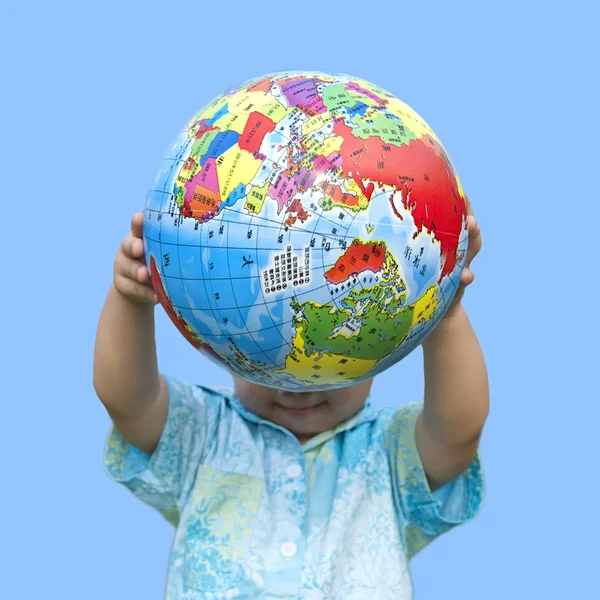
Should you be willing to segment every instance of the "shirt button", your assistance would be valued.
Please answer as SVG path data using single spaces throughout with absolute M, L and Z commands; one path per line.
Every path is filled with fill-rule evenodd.
M 302 467 L 299 464 L 296 463 L 289 465 L 286 470 L 287 476 L 292 479 L 294 479 L 301 475 L 302 471 Z
M 282 555 L 287 558 L 291 558 L 295 555 L 297 551 L 297 547 L 295 543 L 291 542 L 286 542 L 281 545 L 281 546 L 280 550 Z

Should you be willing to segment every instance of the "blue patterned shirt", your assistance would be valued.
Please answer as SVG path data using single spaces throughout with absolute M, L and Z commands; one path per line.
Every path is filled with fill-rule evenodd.
M 362 410 L 334 429 L 320 434 L 301 445 L 292 433 L 246 410 L 231 390 L 199 387 L 167 377 L 169 392 L 168 418 L 156 449 L 151 457 L 128 444 L 113 426 L 107 441 L 104 456 L 107 476 L 123 484 L 144 502 L 157 509 L 176 529 L 167 571 L 166 600 L 260 599 L 265 600 L 396 600 L 413 598 L 408 560 L 439 535 L 475 516 L 481 506 L 483 482 L 479 456 L 459 478 L 432 495 L 416 448 L 414 429 L 422 404 L 410 404 L 397 409 L 375 410 L 368 399 Z

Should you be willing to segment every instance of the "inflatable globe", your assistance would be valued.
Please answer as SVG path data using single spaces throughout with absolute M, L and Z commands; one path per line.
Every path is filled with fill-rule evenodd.
M 311 72 L 287 72 L 263 76 L 224 93 L 198 112 L 176 138 L 165 157 L 146 202 L 144 232 L 146 255 L 154 288 L 171 321 L 194 347 L 241 378 L 269 387 L 300 391 L 338 388 L 370 378 L 401 360 L 420 344 L 441 319 L 457 288 L 467 249 L 466 197 L 447 153 L 431 128 L 415 111 L 378 85 L 352 76 Z

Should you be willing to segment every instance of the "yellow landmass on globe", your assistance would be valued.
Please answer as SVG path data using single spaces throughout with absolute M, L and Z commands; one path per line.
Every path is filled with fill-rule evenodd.
M 432 286 L 427 289 L 424 295 L 419 298 L 415 304 L 415 305 L 411 327 L 422 321 L 428 321 L 433 318 L 433 314 L 439 302 L 436 291 L 436 286 Z
M 218 131 L 235 131 L 241 135 L 248 121 L 249 113 L 229 113 L 229 112 L 214 122 L 214 126 L 220 130 Z
M 322 146 L 323 155 L 327 157 L 333 152 L 338 151 L 341 149 L 342 144 L 344 140 L 341 136 L 334 136 L 327 138 L 324 142 Z
M 248 190 L 246 198 L 246 202 L 244 208 L 250 212 L 258 214 L 262 212 L 263 207 L 271 181 L 267 180 L 266 184 L 261 187 L 255 186 L 251 186 Z
M 313 132 L 318 130 L 322 127 L 327 123 L 332 121 L 331 115 L 327 113 L 323 114 L 318 114 L 311 118 L 303 125 L 302 130 L 302 134 L 306 136 Z
M 200 162 L 197 157 L 189 156 L 181 167 L 176 178 L 176 182 L 179 187 L 184 187 L 188 181 L 192 179 L 196 175 L 200 168 L 199 164 Z
M 362 199 L 366 201 L 368 207 L 368 199 L 364 194 L 362 190 L 357 183 L 355 179 L 348 177 L 344 182 L 345 188 L 349 193 L 357 196 Z
M 287 114 L 293 111 L 294 107 L 287 107 L 283 106 L 280 102 L 276 100 L 271 96 L 270 100 L 271 104 L 270 105 L 266 105 L 259 111 L 263 114 L 276 123 L 278 123 L 284 119 Z
M 320 352 L 314 353 L 309 356 L 305 355 L 305 346 L 302 336 L 303 326 L 299 325 L 296 329 L 292 349 L 287 355 L 284 369 L 278 370 L 274 373 L 289 373 L 300 381 L 313 384 L 318 383 L 319 379 L 315 377 L 322 370 L 327 373 L 327 385 L 334 385 L 346 383 L 350 380 L 364 376 L 376 365 L 377 360 L 367 360 Z
M 246 184 L 252 180 L 262 165 L 262 161 L 257 159 L 250 153 L 234 145 L 218 158 L 216 162 L 218 178 L 220 185 L 220 194 L 223 201 L 227 199 L 229 193 L 241 184 Z

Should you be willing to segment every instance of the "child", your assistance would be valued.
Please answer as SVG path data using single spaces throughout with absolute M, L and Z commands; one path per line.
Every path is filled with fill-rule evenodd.
M 154 336 L 154 308 L 157 301 L 145 263 L 142 237 L 143 213 L 137 213 L 115 259 L 114 278 L 99 321 L 95 350 L 94 387 L 114 423 L 105 448 L 106 473 L 156 509 L 176 527 L 168 568 L 166 596 L 169 600 L 230 598 L 316 600 L 373 600 L 413 598 L 408 560 L 436 537 L 475 516 L 481 506 L 483 482 L 477 447 L 488 412 L 488 380 L 483 355 L 461 302 L 464 288 L 474 280 L 469 264 L 481 247 L 481 236 L 474 217 L 469 214 L 469 253 L 458 293 L 444 318 L 423 344 L 425 382 L 424 403 L 375 411 L 369 400 L 372 381 L 324 392 L 292 393 L 261 387 L 233 376 L 233 389 L 219 389 L 185 383 L 159 373 Z

